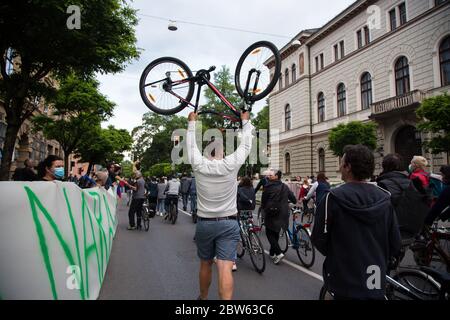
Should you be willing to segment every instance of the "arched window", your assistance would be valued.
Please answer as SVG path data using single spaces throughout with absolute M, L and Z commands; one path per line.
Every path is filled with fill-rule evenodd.
M 285 130 L 287 131 L 291 129 L 291 109 L 289 103 L 285 108 Z
M 372 103 L 372 79 L 370 73 L 367 72 L 362 75 L 361 80 L 361 105 L 363 110 L 368 109 Z
M 292 77 L 292 83 L 295 83 L 296 79 L 296 66 L 297 65 L 293 64 L 291 69 Z
M 409 64 L 408 60 L 406 57 L 402 56 L 396 61 L 395 66 L 395 74 L 396 88 L 396 92 L 397 96 L 403 95 L 410 92 L 410 85 Z
M 324 95 L 321 91 L 318 95 L 318 121 L 319 123 L 325 121 L 325 100 Z
M 279 80 L 279 89 L 280 91 L 283 87 L 283 77 L 282 73 L 280 73 Z
M 445 86 L 450 85 L 450 36 L 447 36 L 442 42 L 439 49 L 440 58 L 440 62 L 441 80 L 442 86 Z
M 320 150 L 319 148 L 318 156 L 319 172 L 325 172 L 325 152 L 323 148 L 321 148 Z
M 285 87 L 288 87 L 289 85 L 289 71 L 286 67 L 285 72 Z
M 304 74 L 304 55 L 302 52 L 299 57 L 299 74 L 302 75 Z
M 345 85 L 342 83 L 340 83 L 337 88 L 337 97 L 338 113 L 338 117 L 341 117 L 345 115 L 346 113 L 346 92 Z
M 287 153 L 285 155 L 285 174 L 289 174 L 291 171 L 291 160 L 290 155 L 291 154 Z

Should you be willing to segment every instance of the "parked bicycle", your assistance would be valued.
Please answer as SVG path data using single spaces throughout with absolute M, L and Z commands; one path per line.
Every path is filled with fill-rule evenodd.
M 242 258 L 247 250 L 248 252 L 252 263 L 256 271 L 260 274 L 264 272 L 266 263 L 265 260 L 265 254 L 263 246 L 261 241 L 259 237 L 256 232 L 258 231 L 258 227 L 253 225 L 253 215 L 252 211 L 239 211 L 240 240 L 238 244 L 237 253 L 238 258 Z
M 299 259 L 303 266 L 310 268 L 314 264 L 315 258 L 315 249 L 312 243 L 310 236 L 310 229 L 311 225 L 306 223 L 302 224 L 297 222 L 297 218 L 302 212 L 302 208 L 295 206 L 291 208 L 292 224 L 288 230 L 281 230 L 280 234 L 279 243 L 281 249 L 284 255 L 287 251 L 290 246 L 291 247 L 296 250 Z
M 214 65 L 208 69 L 198 70 L 194 76 L 191 70 L 183 61 L 172 57 L 163 57 L 153 61 L 143 71 L 139 84 L 141 97 L 148 108 L 156 113 L 164 115 L 171 115 L 179 112 L 188 106 L 193 107 L 196 113 L 198 111 L 201 92 L 204 85 L 208 86 L 217 97 L 231 110 L 230 114 L 219 113 L 214 110 L 200 110 L 197 114 L 211 114 L 223 117 L 235 128 L 236 123 L 241 124 L 239 108 L 235 106 L 210 82 L 211 72 L 215 70 Z M 240 106 L 240 111 L 250 111 L 253 103 L 266 97 L 276 85 L 281 71 L 281 57 L 275 45 L 266 41 L 261 41 L 253 44 L 245 50 L 238 62 L 235 73 L 235 84 L 238 94 L 244 99 L 244 105 Z M 197 85 L 197 92 L 195 103 L 190 103 L 194 93 L 195 85 Z M 271 74 L 269 65 L 274 68 Z

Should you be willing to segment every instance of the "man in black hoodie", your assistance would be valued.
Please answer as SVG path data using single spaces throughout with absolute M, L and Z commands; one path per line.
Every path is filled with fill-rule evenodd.
M 336 299 L 383 299 L 385 293 L 387 266 L 391 257 L 398 255 L 401 244 L 401 239 L 395 215 L 390 200 L 390 193 L 376 186 L 365 181 L 373 175 L 374 169 L 374 157 L 372 153 L 367 147 L 360 145 L 345 147 L 340 169 L 345 184 L 329 192 L 322 200 L 318 206 L 312 236 L 313 245 L 326 257 L 323 267 L 323 276 L 326 289 L 333 293 Z

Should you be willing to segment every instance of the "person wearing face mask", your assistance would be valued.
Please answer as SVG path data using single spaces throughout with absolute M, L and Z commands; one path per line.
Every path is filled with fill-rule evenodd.
M 38 177 L 40 181 L 47 181 L 62 180 L 64 177 L 64 166 L 63 159 L 55 155 L 49 155 L 46 159 L 39 164 L 38 169 Z

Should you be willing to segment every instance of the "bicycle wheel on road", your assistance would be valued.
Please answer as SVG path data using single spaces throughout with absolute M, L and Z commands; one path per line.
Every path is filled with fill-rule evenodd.
M 173 224 L 175 224 L 177 219 L 177 209 L 175 205 L 172 205 L 171 210 L 171 219 L 172 217 L 171 222 Z
M 143 209 L 145 210 L 143 216 L 143 222 L 145 231 L 147 231 L 148 233 L 150 222 L 149 214 L 148 212 L 148 208 Z
M 244 256 L 245 252 L 245 243 L 244 234 L 243 236 L 242 231 L 240 231 L 240 239 L 237 246 L 237 256 L 238 258 L 242 258 Z
M 155 60 L 148 65 L 144 70 L 141 76 L 139 86 L 141 98 L 149 109 L 156 113 L 164 115 L 171 115 L 179 112 L 187 106 L 193 95 L 195 86 L 194 82 L 189 80 L 193 76 L 191 71 L 187 65 L 179 59 L 171 57 L 164 57 Z
M 393 277 L 393 279 L 408 288 L 424 300 L 439 300 L 440 296 L 440 284 L 435 281 L 432 277 L 423 272 L 419 270 L 409 269 L 399 269 Z M 394 292 L 396 299 L 406 300 L 411 299 L 403 294 L 396 292 Z
M 298 248 L 296 249 L 298 257 L 300 261 L 304 267 L 309 268 L 314 264 L 315 258 L 315 250 L 308 232 L 303 226 L 298 226 L 297 233 L 299 244 Z
M 268 95 L 273 89 L 278 81 L 281 70 L 281 59 L 280 54 L 276 46 L 270 42 L 266 41 L 260 41 L 253 44 L 248 48 L 244 52 L 240 58 L 237 65 L 235 75 L 235 86 L 240 96 L 248 102 L 254 102 L 262 99 Z M 271 73 L 270 69 L 265 63 L 269 58 L 273 58 L 274 66 L 273 72 Z
M 258 273 L 263 273 L 265 269 L 265 255 L 263 246 L 261 241 L 256 233 L 252 231 L 250 231 L 248 240 L 249 244 L 249 248 L 248 249 L 251 261 L 255 269 Z
M 279 239 L 278 243 L 283 254 L 284 254 L 287 252 L 289 244 L 288 233 L 288 232 L 282 229 L 281 229 L 279 237 Z

